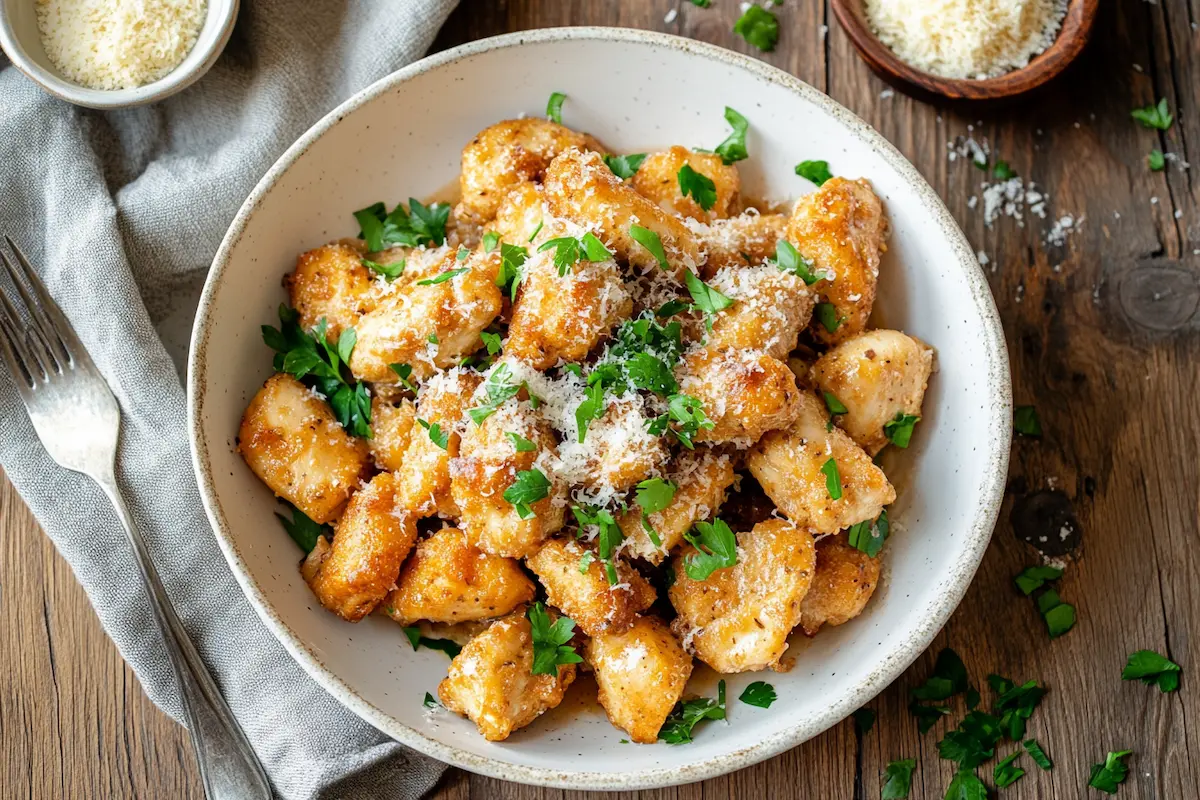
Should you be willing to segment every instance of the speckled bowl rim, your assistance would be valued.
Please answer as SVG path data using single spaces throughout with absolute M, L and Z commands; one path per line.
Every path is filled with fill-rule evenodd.
M 504 780 L 574 790 L 637 790 L 684 784 L 718 776 L 758 763 L 808 740 L 836 724 L 892 683 L 929 645 L 963 598 L 990 540 L 1003 499 L 1011 439 L 1011 387 L 1006 346 L 994 300 L 966 238 L 937 194 L 896 148 L 862 120 L 824 94 L 787 73 L 754 59 L 713 45 L 662 33 L 610 27 L 571 27 L 512 33 L 473 42 L 421 59 L 362 90 L 321 119 L 292 145 L 263 177 L 238 212 L 217 253 L 202 294 L 194 326 L 188 373 L 189 436 L 200 493 L 222 550 L 250 602 L 271 631 L 308 674 L 350 710 L 387 735 L 427 755 L 463 769 Z M 913 638 L 883 654 L 869 679 L 791 728 L 705 762 L 688 766 L 665 766 L 622 774 L 546 769 L 473 754 L 439 742 L 407 726 L 364 699 L 322 663 L 318 655 L 284 623 L 246 567 L 215 490 L 207 443 L 201 429 L 207 362 L 207 336 L 214 297 L 229 264 L 229 257 L 263 197 L 308 147 L 350 113 L 406 81 L 459 60 L 500 49 L 567 40 L 603 40 L 680 50 L 716 61 L 791 90 L 840 121 L 909 181 L 950 242 L 971 293 L 988 357 L 987 387 L 993 398 L 989 428 L 986 477 L 979 491 L 977 510 L 955 570 L 945 575 L 933 595 L 938 598 Z

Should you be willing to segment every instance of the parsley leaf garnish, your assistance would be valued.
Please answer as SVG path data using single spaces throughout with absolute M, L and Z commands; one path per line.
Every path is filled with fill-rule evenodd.
M 822 466 L 820 470 L 826 477 L 826 485 L 828 494 L 832 500 L 838 500 L 842 498 L 843 494 L 838 467 L 835 458 L 829 458 Z
M 596 383 L 585 389 L 585 398 L 576 409 L 575 416 L 578 432 L 578 443 L 584 442 L 589 425 L 592 421 L 600 419 L 604 414 L 607 408 L 604 398 L 604 386 L 600 383 Z
M 722 679 L 718 685 L 718 697 L 715 701 L 710 698 L 696 698 L 678 703 L 664 722 L 658 733 L 658 738 L 670 744 L 682 744 L 692 742 L 694 729 L 700 722 L 707 719 L 720 720 L 726 717 L 726 683 Z
M 944 648 L 937 657 L 932 675 L 920 686 L 910 690 L 911 696 L 919 700 L 942 701 L 965 691 L 969 685 L 969 677 L 965 666 L 961 659 L 952 648 Z
M 684 197 L 690 195 L 704 211 L 710 210 L 716 202 L 717 194 L 714 181 L 707 176 L 694 170 L 689 164 L 685 163 L 678 169 L 677 178 L 680 191 Z
M 613 173 L 623 180 L 631 178 L 636 173 L 648 155 L 644 153 L 624 155 L 604 155 L 603 159 Z
M 1059 568 L 1050 566 L 1033 566 L 1024 570 L 1013 579 L 1015 583 L 1022 593 L 1028 596 L 1041 587 L 1048 581 L 1056 580 L 1063 575 L 1063 570 Z
M 1026 724 L 1035 709 L 1047 692 L 1045 688 L 1038 686 L 1036 680 L 1031 680 L 1019 686 L 1015 685 L 1009 680 L 996 675 L 989 675 L 988 682 L 999 695 L 993 710 L 999 715 L 1000 728 L 1012 741 L 1020 741 L 1025 734 Z
M 1148 685 L 1157 685 L 1162 694 L 1178 690 L 1180 679 L 1181 667 L 1167 658 L 1154 651 L 1148 650 L 1140 650 L 1131 654 L 1126 665 L 1121 674 L 1122 680 L 1140 680 Z
M 836 395 L 827 391 L 822 392 L 827 408 L 832 415 L 848 414 L 848 410 Z
M 530 623 L 534 655 L 531 673 L 535 675 L 543 674 L 558 676 L 558 666 L 579 663 L 583 660 L 576 651 L 575 647 L 567 644 L 572 638 L 576 622 L 561 614 L 551 625 L 544 603 L 536 602 L 529 609 L 526 615 Z
M 401 259 L 400 261 L 388 264 L 379 263 L 363 257 L 360 262 L 372 271 L 382 276 L 389 282 L 396 280 L 404 271 L 406 264 L 406 259 Z
M 526 521 L 536 516 L 532 509 L 531 504 L 548 497 L 551 483 L 544 473 L 536 468 L 518 471 L 514 482 L 503 494 L 503 499 L 513 505 L 519 518 Z
M 908 708 L 911 714 L 917 719 L 919 732 L 923 734 L 928 732 L 943 716 L 949 715 L 950 709 L 946 706 L 920 704 L 916 699 L 910 701 Z
M 876 712 L 868 708 L 859 708 L 853 712 L 852 716 L 857 730 L 860 734 L 864 734 L 870 731 L 876 720 Z
M 604 566 L 607 580 L 610 585 L 618 584 L 618 576 L 613 560 L 617 548 L 624 540 L 624 535 L 610 512 L 602 507 L 594 506 L 572 506 L 572 511 L 580 527 L 593 526 L 598 527 L 597 546 L 598 554 Z
M 1049 770 L 1053 768 L 1053 763 L 1038 742 L 1034 739 L 1027 739 L 1022 744 L 1025 749 L 1037 765 L 1043 770 Z
M 802 256 L 792 244 L 781 238 L 776 244 L 776 255 L 774 262 L 780 270 L 794 274 L 801 278 L 809 286 L 828 276 L 824 274 L 818 275 L 812 271 L 813 266 L 812 262 Z
M 485 253 L 490 253 L 494 251 L 499 243 L 500 239 L 500 235 L 493 231 L 488 231 L 483 234 L 482 241 Z
M 641 226 L 634 224 L 630 227 L 630 236 L 653 255 L 661 269 L 668 272 L 670 268 L 661 239 L 657 233 Z
M 500 246 L 501 254 L 501 267 L 494 282 L 498 286 L 514 300 L 521 277 L 521 268 L 528 258 L 529 254 L 527 248 L 502 242 Z
M 881 800 L 905 800 L 910 794 L 913 773 L 916 767 L 916 761 L 911 759 L 888 762 L 885 771 L 886 779 L 881 789 Z
M 896 416 L 884 425 L 884 432 L 889 441 L 897 447 L 904 449 L 909 446 L 915 424 L 922 418 L 918 415 L 912 415 L 901 412 L 897 412 Z
M 502 345 L 502 338 L 500 334 L 484 331 L 480 333 L 480 337 L 486 348 L 488 355 L 494 355 L 500 352 Z
M 964 769 L 955 774 L 945 795 L 945 800 L 987 800 L 988 791 L 986 786 L 982 781 L 973 771 Z
M 428 344 L 436 345 L 441 344 L 436 332 L 432 332 L 426 336 Z
M 1162 171 L 1165 167 L 1165 157 L 1162 151 L 1158 149 L 1153 149 L 1150 153 L 1147 159 L 1149 169 L 1152 171 Z
M 546 116 L 552 121 L 558 124 L 562 124 L 562 114 L 561 112 L 563 103 L 566 98 L 566 94 L 556 91 L 551 94 L 548 100 L 546 111 Z
M 1123 760 L 1133 753 L 1129 750 L 1114 752 L 1108 752 L 1104 763 L 1092 765 L 1088 786 L 1110 794 L 1116 794 L 1118 785 L 1124 782 L 1128 773 L 1128 768 Z
M 694 5 L 703 8 L 707 8 L 711 6 L 711 0 L 689 0 Z
M 824 302 L 816 304 L 814 314 L 822 326 L 831 334 L 836 332 L 843 320 L 838 314 L 836 307 L 831 303 Z
M 417 418 L 417 423 L 428 432 L 429 439 L 442 450 L 447 450 L 448 446 L 448 442 L 449 432 L 442 429 L 438 422 L 431 423 L 421 418 Z
M 1014 412 L 1014 430 L 1018 433 L 1030 437 L 1041 438 L 1043 431 L 1035 406 L 1017 406 Z
M 708 314 L 715 314 L 733 304 L 733 299 L 726 296 L 702 281 L 696 274 L 689 270 L 685 273 L 685 284 L 697 308 Z
M 445 203 L 434 203 L 427 206 L 410 197 L 409 210 L 399 203 L 389 215 L 384 204 L 379 202 L 353 213 L 360 226 L 360 237 L 365 240 L 369 251 L 378 252 L 393 246 L 417 247 L 421 245 L 440 246 L 445 242 L 450 206 Z
M 413 393 L 417 393 L 417 387 L 409 380 L 413 369 L 409 364 L 403 363 L 397 363 L 393 364 L 389 364 L 389 368 L 398 376 L 400 384 Z
M 441 704 L 427 691 L 424 696 L 423 703 L 425 707 L 430 709 L 440 707 Z
M 739 696 L 739 700 L 748 705 L 763 708 L 769 708 L 777 698 L 776 691 L 772 685 L 762 681 L 755 681 L 748 685 Z
M 595 558 L 595 554 L 591 550 L 587 550 L 582 555 L 579 562 L 579 570 L 580 574 L 584 574 L 587 572 L 590 565 Z
M 671 370 L 678 362 L 682 349 L 682 325 L 677 321 L 660 326 L 649 314 L 638 318 L 622 323 L 614 334 L 603 356 L 595 366 L 588 378 L 588 384 L 601 383 L 616 396 L 624 395 L 631 386 L 666 395 L 674 393 L 678 387 Z
M 1015 177 L 1017 177 L 1017 173 L 1011 168 L 1007 161 L 1003 160 L 997 160 L 992 171 L 993 177 L 998 180 L 1005 181 L 1010 180 Z
M 417 281 L 416 285 L 422 286 L 437 285 L 448 281 L 456 277 L 469 271 L 469 267 L 464 267 L 445 271 L 434 277 Z
M 961 769 L 973 769 L 993 757 L 996 744 L 1000 741 L 1002 733 L 998 719 L 992 715 L 977 710 L 970 711 L 955 730 L 949 731 L 939 743 L 939 753 L 942 758 L 958 763 Z
M 330 526 L 317 523 L 297 508 L 289 503 L 283 501 L 291 510 L 292 520 L 277 512 L 276 515 L 293 541 L 306 553 L 310 553 L 316 545 L 317 540 L 322 536 L 332 536 L 332 530 Z
M 749 127 L 748 120 L 738 112 L 730 107 L 726 107 L 724 113 L 725 120 L 731 126 L 732 132 L 714 149 L 714 153 L 721 155 L 724 165 L 729 165 L 748 158 L 746 139 Z
M 696 522 L 692 531 L 685 533 L 685 539 L 698 551 L 687 556 L 684 561 L 685 572 L 691 580 L 701 581 L 706 580 L 715 570 L 734 566 L 737 562 L 737 545 L 735 536 L 727 524 L 719 518 L 715 518 L 712 523 L 701 521 Z
M 748 43 L 765 52 L 769 52 L 773 50 L 779 38 L 779 23 L 775 14 L 757 5 L 749 5 L 735 24 L 733 31 L 744 38 Z
M 589 231 L 582 238 L 568 237 L 558 237 L 547 241 L 538 248 L 538 252 L 555 249 L 554 262 L 560 277 L 565 275 L 572 266 L 584 258 L 590 262 L 599 262 L 610 258 L 612 254 L 598 237 Z
M 512 443 L 516 452 L 532 452 L 537 449 L 534 443 L 514 432 L 506 432 L 505 435 Z
M 673 500 L 678 487 L 673 482 L 659 478 L 649 478 L 637 484 L 635 500 L 645 514 L 652 514 L 663 510 L 669 506 Z
M 848 543 L 868 556 L 873 558 L 879 554 L 890 532 L 890 526 L 886 509 L 882 509 L 877 520 L 864 520 L 850 527 L 847 531 Z
M 1134 109 L 1131 113 L 1132 118 L 1146 128 L 1166 131 L 1171 127 L 1174 117 L 1170 112 L 1166 98 L 1161 98 L 1157 105 L 1151 105 L 1144 108 Z
M 515 382 L 508 364 L 501 363 L 492 370 L 484 384 L 483 388 L 486 401 L 483 405 L 469 409 L 467 413 L 476 425 L 480 425 L 502 405 L 520 392 L 523 384 Z
M 694 449 L 693 438 L 701 429 L 712 430 L 716 424 L 705 415 L 702 402 L 697 398 L 684 394 L 675 394 L 668 397 L 668 413 L 651 420 L 648 430 L 652 435 L 661 435 L 669 431 L 686 449 Z
M 1055 590 L 1051 589 L 1040 595 L 1037 599 L 1038 608 L 1044 619 L 1051 639 L 1055 639 L 1072 629 L 1076 621 L 1076 612 L 1074 606 L 1063 602 Z
M 453 660 L 461 651 L 461 646 L 452 640 L 439 638 L 431 638 L 421 635 L 419 627 L 413 626 L 402 628 L 414 651 L 423 646 L 428 649 L 443 651 Z
M 823 160 L 806 160 L 797 164 L 794 169 L 795 174 L 808 180 L 818 186 L 821 186 L 833 177 L 832 173 L 830 172 L 828 162 Z

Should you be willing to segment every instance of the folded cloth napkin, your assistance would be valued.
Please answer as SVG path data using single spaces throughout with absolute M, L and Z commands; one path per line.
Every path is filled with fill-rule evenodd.
M 88 112 L 49 97 L 0 57 L 0 232 L 15 238 L 37 266 L 120 401 L 124 421 L 117 473 L 174 606 L 258 754 L 279 796 L 286 798 L 417 798 L 431 788 L 444 768 L 390 740 L 340 706 L 301 670 L 261 623 L 229 572 L 201 507 L 189 454 L 181 367 L 199 290 L 218 244 L 241 202 L 276 158 L 313 122 L 358 89 L 421 56 L 458 0 L 314 3 L 309 0 L 255 0 L 244 3 L 230 44 L 211 72 L 189 89 L 155 106 L 106 113 Z M 182 717 L 176 689 L 118 521 L 101 492 L 87 479 L 57 467 L 41 447 L 10 381 L 0 369 L 0 464 L 76 573 L 106 629 L 154 702 L 177 720 Z

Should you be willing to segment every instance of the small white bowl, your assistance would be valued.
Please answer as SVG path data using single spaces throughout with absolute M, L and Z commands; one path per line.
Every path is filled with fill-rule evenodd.
M 52 95 L 76 105 L 99 109 L 112 109 L 136 106 L 159 101 L 188 87 L 208 71 L 221 53 L 229 39 L 236 21 L 240 0 L 207 0 L 205 18 L 193 48 L 171 72 L 156 81 L 136 88 L 107 90 L 87 88 L 68 80 L 60 74 L 46 54 L 41 39 L 34 0 L 0 0 L 0 47 L 18 69 Z
M 899 151 L 862 121 L 819 91 L 762 62 L 705 43 L 637 30 L 579 27 L 515 33 L 471 43 L 431 56 L 375 83 L 330 112 L 295 143 L 265 175 L 239 211 L 216 256 L 196 316 L 188 376 L 189 430 L 200 491 L 219 543 L 253 608 L 303 668 L 349 709 L 400 742 L 465 769 L 514 781 L 580 790 L 630 790 L 696 781 L 748 766 L 808 739 L 838 722 L 887 686 L 927 647 L 960 601 L 988 544 L 1004 493 L 1011 432 L 1011 390 L 1005 341 L 989 287 L 970 246 L 937 195 Z M 880 587 L 862 617 L 806 640 L 798 633 L 790 639 L 796 667 L 788 674 L 754 673 L 727 676 L 730 724 L 710 723 L 690 745 L 632 745 L 577 688 L 565 703 L 501 743 L 486 742 L 468 720 L 422 707 L 424 692 L 435 692 L 449 665 L 443 652 L 413 649 L 393 621 L 374 615 L 354 626 L 317 604 L 297 569 L 301 554 L 274 518 L 280 504 L 239 458 L 234 443 L 242 411 L 270 372 L 271 353 L 259 337 L 259 325 L 273 322 L 283 295 L 280 277 L 292 269 L 298 252 L 356 232 L 352 211 L 374 202 L 435 195 L 458 176 L 462 145 L 485 126 L 520 114 L 541 115 L 553 91 L 565 92 L 564 122 L 595 135 L 615 152 L 634 153 L 675 144 L 712 147 L 729 133 L 722 114 L 727 103 L 750 119 L 749 160 L 739 163 L 745 195 L 770 201 L 796 197 L 814 188 L 792 171 L 801 159 L 826 159 L 837 175 L 868 177 L 886 205 L 894 233 L 880 268 L 877 322 L 916 335 L 938 349 L 938 363 L 911 448 L 890 454 L 886 466 L 899 491 Z M 768 709 L 755 708 L 735 699 L 755 679 L 774 683 L 779 699 Z M 717 675 L 698 668 L 689 691 L 715 695 Z

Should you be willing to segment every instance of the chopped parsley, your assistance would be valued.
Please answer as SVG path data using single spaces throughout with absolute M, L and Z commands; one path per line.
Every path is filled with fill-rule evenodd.
M 726 107 L 724 113 L 725 120 L 732 128 L 731 133 L 714 149 L 714 153 L 721 156 L 724 164 L 729 165 L 748 158 L 746 139 L 749 127 L 748 120 L 738 112 L 730 107 Z
M 484 344 L 489 355 L 494 355 L 500 352 L 502 345 L 502 339 L 500 335 L 496 333 L 492 333 L 485 331 L 480 333 L 480 339 Z
M 469 409 L 467 413 L 476 425 L 480 425 L 502 405 L 510 399 L 517 396 L 524 384 L 515 382 L 508 364 L 501 363 L 492 370 L 484 384 L 483 389 L 486 401 L 483 405 Z
M 697 521 L 693 529 L 685 534 L 685 539 L 698 551 L 690 554 L 684 559 L 685 572 L 691 580 L 701 581 L 706 580 L 715 570 L 734 566 L 737 562 L 737 543 L 733 532 L 725 522 L 718 518 L 714 518 L 713 522 Z
M 779 22 L 775 14 L 760 6 L 754 5 L 749 5 L 735 24 L 733 32 L 741 36 L 751 45 L 765 52 L 769 52 L 773 50 L 779 38 Z
M 1017 177 L 1017 173 L 1011 168 L 1007 161 L 1003 160 L 997 160 L 992 170 L 993 177 L 998 180 L 1005 181 L 1010 180 L 1015 177 Z
M 732 305 L 734 301 L 702 281 L 696 274 L 689 270 L 685 274 L 685 283 L 696 307 L 707 314 L 714 314 Z
M 603 159 L 613 173 L 623 180 L 631 178 L 636 173 L 648 155 L 644 153 L 624 155 L 604 155 Z
M 666 719 L 659 731 L 658 738 L 669 744 L 681 744 L 693 742 L 695 727 L 704 720 L 718 720 L 726 718 L 726 683 L 722 679 L 718 684 L 718 697 L 715 701 L 710 698 L 696 698 L 678 703 Z
M 357 335 L 354 328 L 347 328 L 342 331 L 335 346 L 327 340 L 327 322 L 323 317 L 309 334 L 300 327 L 296 310 L 283 304 L 279 307 L 280 329 L 264 325 L 261 330 L 264 342 L 276 352 L 273 363 L 276 372 L 286 372 L 326 397 L 340 425 L 353 435 L 371 439 L 371 397 L 366 384 L 345 376 L 348 371 L 342 368 L 350 359 L 357 341 Z
M 651 514 L 659 512 L 668 507 L 673 500 L 678 487 L 673 482 L 659 478 L 649 478 L 637 484 L 635 499 L 636 503 L 641 507 L 644 513 Z
M 598 529 L 597 544 L 598 555 L 604 566 L 607 580 L 610 585 L 615 585 L 619 582 L 613 559 L 616 549 L 624 540 L 624 535 L 610 512 L 601 506 L 572 506 L 572 512 L 581 527 L 594 526 Z
M 548 100 L 546 111 L 546 116 L 552 121 L 558 124 L 562 125 L 562 105 L 566 98 L 566 94 L 556 91 L 551 94 Z
M 431 709 L 440 707 L 440 705 L 430 692 L 425 692 L 423 703 L 424 707 Z
M 809 286 L 828 276 L 824 274 L 819 275 L 813 272 L 813 263 L 802 256 L 792 244 L 784 239 L 780 239 L 777 243 L 774 262 L 780 270 L 794 274 L 801 278 Z
M 402 628 L 414 651 L 418 650 L 422 646 L 428 649 L 441 651 L 445 653 L 453 660 L 461 651 L 462 647 L 452 640 L 440 638 L 430 638 L 422 635 L 419 628 L 415 626 L 407 626 Z
M 957 728 L 948 732 L 938 745 L 940 757 L 957 763 L 961 769 L 973 769 L 993 757 L 995 753 L 995 748 L 1002 736 L 1002 732 L 999 719 L 991 714 L 976 710 L 968 712 Z
M 916 762 L 913 758 L 889 762 L 886 766 L 885 773 L 886 778 L 881 789 L 881 800 L 905 800 L 910 794 L 913 773 L 916 767 Z
M 538 248 L 538 252 L 555 249 L 554 262 L 560 277 L 566 275 L 570 268 L 582 259 L 592 262 L 599 262 L 611 258 L 612 254 L 598 237 L 589 231 L 582 238 L 568 237 L 560 237 L 548 240 Z
M 587 572 L 590 565 L 596 557 L 593 552 L 587 549 L 580 558 L 579 567 L 579 573 L 584 574 Z
M 534 443 L 514 432 L 506 432 L 505 435 L 512 443 L 516 452 L 532 452 L 537 449 Z
M 1151 171 L 1161 171 L 1165 169 L 1165 157 L 1162 151 L 1158 149 L 1153 149 L 1150 153 L 1147 159 L 1148 166 Z
M 543 602 L 535 602 L 529 609 L 526 614 L 531 626 L 531 635 L 534 653 L 531 673 L 558 676 L 558 666 L 579 663 L 583 660 L 576 651 L 575 647 L 567 644 L 574 636 L 575 621 L 561 614 L 552 625 Z
M 456 254 L 456 261 L 461 263 L 465 261 L 470 255 L 470 250 L 461 244 Z
M 817 186 L 821 186 L 833 177 L 832 173 L 830 172 L 828 162 L 823 160 L 806 160 L 795 165 L 795 174 L 808 180 Z
M 528 249 L 523 247 L 501 242 L 500 246 L 501 254 L 501 267 L 495 280 L 496 284 L 514 300 L 521 277 L 521 268 L 529 257 Z
M 876 720 L 876 712 L 868 708 L 859 708 L 853 712 L 852 716 L 858 733 L 865 734 L 871 730 Z
M 908 708 L 911 714 L 917 719 L 918 729 L 921 734 L 927 733 L 943 716 L 949 715 L 950 711 L 949 707 L 941 705 L 928 705 L 919 703 L 916 699 L 910 701 Z
M 417 247 L 422 245 L 440 246 L 445 242 L 450 206 L 445 203 L 433 203 L 427 206 L 410 197 L 408 210 L 400 203 L 389 214 L 381 201 L 353 213 L 360 226 L 360 238 L 365 239 L 369 251 L 378 252 L 393 246 Z
M 413 393 L 417 393 L 417 387 L 411 381 L 412 368 L 409 364 L 403 363 L 389 364 L 389 368 L 398 376 L 400 384 L 405 388 Z
M 1024 748 L 1029 754 L 1038 767 L 1044 770 L 1051 770 L 1053 767 L 1053 763 L 1036 739 L 1027 739 L 1022 744 Z
M 660 536 L 649 521 L 647 514 L 643 511 L 640 521 L 641 526 L 654 547 L 662 550 L 663 544 Z
M 317 523 L 297 508 L 286 501 L 282 501 L 291 509 L 291 521 L 276 511 L 276 515 L 291 538 L 305 553 L 311 552 L 316 545 L 318 539 L 323 536 L 332 536 L 332 530 L 330 526 Z
M 1041 424 L 1035 407 L 1030 405 L 1016 407 L 1014 414 L 1014 430 L 1019 434 L 1039 439 L 1043 433 Z
M 832 334 L 836 332 L 844 318 L 839 317 L 836 308 L 832 303 L 823 302 L 817 304 L 814 310 L 814 314 L 820 323 L 828 333 Z
M 944 648 L 937 656 L 932 674 L 922 685 L 910 690 L 910 695 L 918 700 L 942 701 L 967 690 L 969 686 L 969 677 L 965 666 L 958 654 L 952 648 Z
M 772 685 L 762 681 L 755 681 L 748 685 L 739 696 L 739 700 L 748 705 L 763 708 L 769 708 L 777 698 L 776 691 Z
M 685 163 L 679 169 L 677 175 L 678 184 L 682 196 L 686 197 L 690 195 L 704 211 L 708 211 L 716 204 L 717 194 L 714 181 L 707 176 L 694 170 L 689 164 Z
M 994 712 L 999 715 L 1000 730 L 1011 740 L 1020 741 L 1025 734 L 1027 722 L 1035 709 L 1047 692 L 1046 688 L 1038 686 L 1035 679 L 1018 686 L 1002 676 L 988 675 L 988 682 L 999 696 L 994 707 Z
M 909 446 L 915 424 L 922 418 L 918 415 L 914 415 L 897 412 L 896 416 L 884 425 L 884 432 L 889 441 L 897 447 L 904 449 Z
M 406 264 L 406 259 L 401 259 L 400 261 L 388 264 L 383 264 L 363 257 L 360 262 L 372 271 L 384 277 L 388 282 L 392 282 L 398 278 L 404 271 Z
M 945 800 L 988 800 L 988 788 L 972 770 L 962 769 L 955 774 L 945 795 Z
M 1099 790 L 1111 795 L 1116 793 L 1119 785 L 1127 778 L 1128 768 L 1124 762 L 1125 758 L 1133 753 L 1129 750 L 1114 752 L 1108 752 L 1104 764 L 1092 764 L 1088 786 Z
M 488 231 L 483 234 L 482 241 L 485 253 L 490 253 L 494 251 L 499 243 L 500 239 L 499 234 L 493 231 Z
M 820 471 L 826 476 L 826 487 L 830 498 L 836 501 L 842 498 L 843 494 L 838 467 L 835 458 L 830 458 L 821 466 Z
M 518 471 L 514 482 L 503 494 L 503 499 L 512 504 L 519 518 L 526 521 L 536 516 L 530 505 L 548 497 L 551 483 L 544 473 L 536 468 Z
M 670 268 L 661 239 L 657 233 L 641 226 L 632 224 L 629 231 L 632 238 L 640 244 L 653 255 L 662 270 L 669 272 Z
M 1063 569 L 1051 566 L 1033 566 L 1024 570 L 1013 579 L 1015 583 L 1022 593 L 1028 596 L 1041 587 L 1047 582 L 1059 579 L 1063 574 Z
M 427 335 L 427 341 L 429 344 L 436 345 L 440 344 L 440 340 L 435 331 Z
M 878 555 L 889 535 L 890 526 L 886 509 L 882 509 L 877 520 L 864 520 L 850 527 L 847 531 L 847 538 L 849 544 L 872 558 Z
M 437 285 L 448 281 L 456 277 L 469 271 L 469 267 L 464 267 L 445 271 L 432 278 L 417 281 L 415 285 L 422 286 Z
M 442 429 L 439 423 L 435 422 L 431 423 L 423 419 L 417 418 L 417 423 L 428 432 L 429 439 L 442 450 L 448 450 L 448 445 L 449 432 Z
M 827 408 L 831 415 L 839 415 L 848 413 L 848 410 L 836 395 L 827 391 L 822 392 Z
M 1045 621 L 1050 638 L 1055 639 L 1072 629 L 1076 621 L 1076 611 L 1073 605 L 1062 602 L 1057 592 L 1050 588 L 1037 598 L 1037 606 Z
M 1166 131 L 1171 127 L 1174 117 L 1170 112 L 1166 98 L 1162 98 L 1156 105 L 1151 105 L 1144 108 L 1134 109 L 1131 113 L 1131 117 L 1145 128 Z
M 597 382 L 588 387 L 585 391 L 585 398 L 576 409 L 575 416 L 578 432 L 578 442 L 583 443 L 586 437 L 587 431 L 591 422 L 600 419 L 606 411 L 607 406 L 604 400 L 604 384 Z
M 1140 650 L 1131 654 L 1126 665 L 1121 674 L 1123 680 L 1139 680 L 1148 685 L 1157 685 L 1162 693 L 1173 692 L 1179 688 L 1181 667 L 1167 658 L 1154 651 L 1148 650 Z
M 673 394 L 668 399 L 668 413 L 655 418 L 649 422 L 648 431 L 654 435 L 662 435 L 668 432 L 687 449 L 694 449 L 693 438 L 701 429 L 712 430 L 716 424 L 705 415 L 702 402 L 693 396 L 682 394 Z
M 539 222 L 527 239 L 527 243 L 532 243 L 544 227 L 544 219 L 538 221 Z
M 696 6 L 702 8 L 707 8 L 711 6 L 711 0 L 690 0 L 691 3 Z

